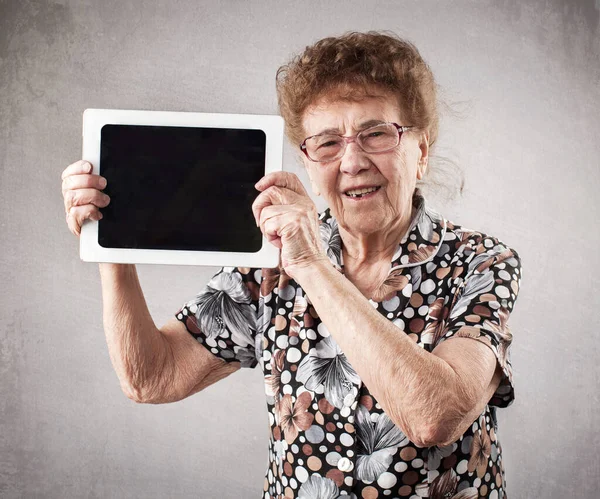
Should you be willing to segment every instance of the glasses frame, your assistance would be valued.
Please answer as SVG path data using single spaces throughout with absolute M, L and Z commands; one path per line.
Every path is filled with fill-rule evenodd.
M 349 143 L 356 142 L 362 151 L 368 154 L 374 154 L 386 152 L 392 150 L 400 144 L 401 138 L 403 133 L 417 127 L 413 126 L 401 126 L 394 122 L 383 122 L 376 125 L 374 125 L 363 130 L 352 136 L 344 136 L 331 133 L 322 133 L 313 135 L 306 138 L 303 141 L 299 146 L 308 159 L 313 162 L 324 163 L 335 161 L 342 158 L 345 153 L 346 148 Z M 357 140 L 359 135 L 375 127 L 382 125 L 390 125 L 390 124 L 395 126 L 398 132 L 398 143 L 387 149 L 379 151 L 376 153 L 365 151 L 362 146 Z M 306 141 L 310 139 L 323 135 L 332 135 L 340 138 L 344 141 L 344 145 L 338 157 L 332 159 L 319 161 L 314 159 L 309 156 L 306 145 Z

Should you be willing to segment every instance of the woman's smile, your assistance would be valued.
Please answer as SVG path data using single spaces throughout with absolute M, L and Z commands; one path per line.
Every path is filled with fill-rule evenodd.
M 354 189 L 349 190 L 344 192 L 344 198 L 345 198 L 352 202 L 362 202 L 373 198 L 378 195 L 381 190 L 381 186 L 375 186 L 373 187 L 369 187 Z

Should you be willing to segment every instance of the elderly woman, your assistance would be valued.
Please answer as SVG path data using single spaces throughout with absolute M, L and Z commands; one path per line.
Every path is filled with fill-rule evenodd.
M 429 207 L 416 183 L 427 176 L 429 155 L 438 131 L 435 82 L 430 70 L 412 44 L 384 33 L 352 33 L 336 38 L 326 38 L 309 47 L 277 73 L 277 92 L 288 137 L 298 148 L 316 196 L 323 196 L 329 208 L 320 214 L 296 175 L 280 171 L 266 176 L 255 185 L 259 193 L 252 207 L 258 225 L 270 242 L 282 250 L 279 269 L 224 268 L 161 329 L 157 329 L 148 313 L 133 265 L 101 264 L 105 328 L 111 357 L 125 393 L 137 402 L 168 403 L 188 397 L 240 368 L 262 366 L 271 428 L 268 468 L 264 488 L 264 498 L 410 497 L 451 498 L 505 497 L 505 480 L 495 410 L 513 402 L 512 372 L 508 352 L 512 337 L 506 324 L 519 290 L 521 271 L 518 254 L 494 237 L 449 222 Z M 78 162 L 65 169 L 63 188 L 69 226 L 77 234 L 84 218 L 98 219 L 99 208 L 109 204 L 99 177 L 89 174 L 89 164 Z

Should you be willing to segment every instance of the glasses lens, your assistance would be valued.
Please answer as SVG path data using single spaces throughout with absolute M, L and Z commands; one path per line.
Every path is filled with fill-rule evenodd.
M 397 128 L 392 124 L 380 124 L 362 131 L 357 138 L 362 148 L 367 152 L 379 152 L 391 149 L 398 145 L 399 141 L 399 134 Z
M 339 157 L 344 147 L 344 143 L 340 136 L 333 135 L 321 135 L 309 138 L 305 143 L 307 152 L 310 158 L 316 161 L 322 162 L 331 161 Z

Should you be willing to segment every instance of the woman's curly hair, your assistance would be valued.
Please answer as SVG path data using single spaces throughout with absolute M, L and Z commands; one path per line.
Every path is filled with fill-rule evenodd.
M 299 144 L 304 138 L 302 120 L 305 109 L 322 96 L 356 100 L 382 90 L 395 95 L 406 120 L 403 124 L 429 131 L 429 142 L 432 146 L 437 137 L 439 121 L 436 96 L 436 84 L 432 73 L 413 44 L 394 35 L 377 32 L 358 33 L 350 32 L 338 37 L 325 38 L 310 46 L 277 71 L 276 82 L 280 112 L 286 124 L 286 134 L 293 144 Z

